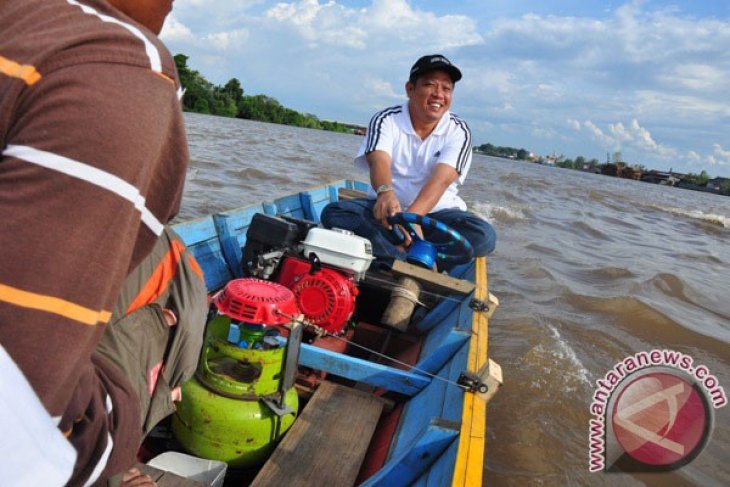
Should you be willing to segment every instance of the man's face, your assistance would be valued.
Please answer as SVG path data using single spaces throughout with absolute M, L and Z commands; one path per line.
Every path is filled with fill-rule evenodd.
M 434 71 L 424 75 L 417 79 L 415 85 L 410 82 L 406 83 L 406 90 L 409 100 L 409 105 L 411 110 L 411 114 L 418 122 L 425 123 L 437 123 L 440 119 L 449 109 L 451 104 L 454 85 L 448 73 L 444 71 Z
M 159 34 L 166 18 L 172 8 L 172 4 L 174 0 L 108 0 L 113 6 L 149 29 L 156 34 Z

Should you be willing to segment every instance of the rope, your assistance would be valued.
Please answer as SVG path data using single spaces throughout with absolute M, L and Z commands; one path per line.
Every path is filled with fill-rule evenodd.
M 376 277 L 368 275 L 366 281 L 371 281 L 379 283 L 384 285 L 383 288 L 389 291 L 393 291 L 400 287 L 397 283 L 393 283 L 393 282 L 387 279 Z M 461 302 L 463 298 L 455 297 L 448 295 L 433 292 L 421 289 L 420 294 L 425 295 L 446 300 L 457 302 Z M 429 307 L 420 302 L 417 303 L 427 308 Z
M 418 296 L 413 292 L 401 286 L 394 286 L 391 290 L 391 297 L 401 297 L 411 302 L 412 303 L 420 305 L 424 307 L 429 308 L 425 304 L 418 300 Z

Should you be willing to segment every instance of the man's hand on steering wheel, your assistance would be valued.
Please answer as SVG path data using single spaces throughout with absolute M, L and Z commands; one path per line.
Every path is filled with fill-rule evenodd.
M 376 220 L 382 225 L 391 230 L 391 224 L 387 222 L 387 218 L 396 214 L 402 211 L 399 200 L 393 190 L 380 193 L 373 208 L 373 214 Z
M 421 231 L 416 235 L 411 235 L 412 240 L 417 240 L 419 253 L 424 251 L 424 243 L 433 250 L 433 256 L 428 258 L 445 263 L 459 264 L 467 262 L 474 257 L 474 250 L 470 243 L 460 233 L 443 223 L 433 218 L 415 213 L 400 213 L 388 218 L 391 225 L 401 228 L 407 226 L 413 229 L 414 234 L 416 233 L 416 227 L 428 229 L 433 234 L 439 237 L 439 243 L 432 244 L 424 240 Z M 421 264 L 426 263 L 426 259 L 419 257 L 416 261 Z M 432 262 L 427 263 L 426 267 L 430 266 Z
M 387 219 L 403 211 L 395 192 L 391 190 L 380 193 L 373 208 L 373 214 L 376 220 L 387 229 L 391 230 L 392 226 Z M 403 251 L 409 248 L 412 243 L 412 240 L 406 228 L 398 224 L 398 226 L 405 239 L 401 246 Z M 417 231 L 422 237 L 422 233 L 418 227 Z

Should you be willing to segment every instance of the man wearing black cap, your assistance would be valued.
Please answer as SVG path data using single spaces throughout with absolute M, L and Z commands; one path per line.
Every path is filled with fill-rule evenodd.
M 462 78 L 461 71 L 442 55 L 427 55 L 418 59 L 411 69 L 409 79 L 405 85 L 408 101 L 402 105 L 390 107 L 375 114 L 369 123 L 367 135 L 355 159 L 355 165 L 369 172 L 372 187 L 367 198 L 338 202 L 328 205 L 322 212 L 322 222 L 325 226 L 348 229 L 371 240 L 375 257 L 404 259 L 405 255 L 387 221 L 387 217 L 403 211 L 430 216 L 457 230 L 471 243 L 477 256 L 485 255 L 495 249 L 496 235 L 490 224 L 466 210 L 466 204 L 458 195 L 458 185 L 464 182 L 471 163 L 471 134 L 466 122 L 450 112 L 454 84 Z

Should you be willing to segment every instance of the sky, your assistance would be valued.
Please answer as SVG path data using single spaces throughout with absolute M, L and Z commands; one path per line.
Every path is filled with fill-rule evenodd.
M 526 149 L 539 155 L 594 158 L 604 162 L 618 150 L 624 161 L 656 169 L 730 177 L 730 2 L 717 0 L 640 1 L 556 0 L 523 1 L 493 0 L 311 0 L 286 1 L 242 0 L 177 0 L 160 36 L 174 54 L 183 53 L 189 56 L 188 65 L 217 85 L 237 77 L 248 95 L 263 94 L 274 97 L 284 106 L 328 120 L 365 125 L 376 111 L 406 100 L 404 86 L 411 66 L 421 54 L 445 54 L 464 74 L 456 86 L 451 110 L 469 123 L 474 146 L 485 143 Z

